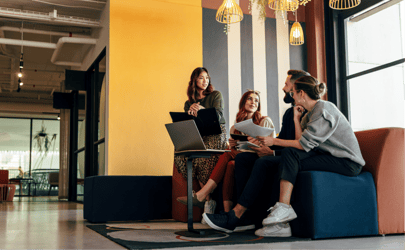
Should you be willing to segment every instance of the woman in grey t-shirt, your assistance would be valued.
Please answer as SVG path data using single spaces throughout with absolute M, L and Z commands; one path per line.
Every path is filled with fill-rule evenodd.
M 282 152 L 282 158 L 279 166 L 280 172 L 280 197 L 275 206 L 270 209 L 271 213 L 263 221 L 263 225 L 268 227 L 275 226 L 279 223 L 287 222 L 296 218 L 297 216 L 290 204 L 291 194 L 299 171 L 317 170 L 333 172 L 349 176 L 354 176 L 358 175 L 365 164 L 357 139 L 349 123 L 345 117 L 333 103 L 319 99 L 326 91 L 326 87 L 324 83 L 319 83 L 317 79 L 311 76 L 305 76 L 297 79 L 290 95 L 294 98 L 296 105 L 294 109 L 294 119 L 296 131 L 296 140 L 284 140 L 275 138 L 265 137 L 259 138 L 262 144 L 268 146 L 277 145 L 286 147 Z M 308 112 L 300 122 L 298 120 L 305 108 Z

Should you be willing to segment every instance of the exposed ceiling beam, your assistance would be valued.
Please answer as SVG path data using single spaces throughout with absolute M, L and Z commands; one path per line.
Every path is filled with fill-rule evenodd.
M 0 44 L 14 45 L 23 46 L 34 47 L 52 49 L 56 49 L 56 44 L 54 43 L 39 42 L 33 41 L 27 41 L 12 39 L 4 38 L 0 38 Z
M 40 22 L 55 23 L 63 25 L 69 25 L 83 27 L 91 27 L 98 28 L 100 27 L 100 23 L 98 20 L 86 18 L 71 16 L 60 15 L 56 13 L 56 11 L 48 13 L 33 11 L 10 8 L 0 7 L 0 16 L 19 19 L 34 20 Z

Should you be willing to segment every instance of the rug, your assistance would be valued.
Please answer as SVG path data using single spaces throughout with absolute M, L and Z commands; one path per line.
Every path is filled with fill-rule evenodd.
M 254 234 L 255 229 L 243 232 L 231 233 L 230 234 L 213 230 L 209 226 L 198 223 L 193 224 L 194 229 L 206 231 L 207 237 L 188 237 L 179 235 L 175 233 L 187 231 L 187 223 L 177 222 L 173 220 L 166 221 L 141 222 L 131 223 L 111 223 L 100 225 L 87 225 L 87 227 L 116 243 L 128 249 L 148 249 L 171 248 L 207 246 L 220 245 L 243 244 L 273 243 L 278 242 L 309 241 L 311 238 L 281 237 L 259 237 Z

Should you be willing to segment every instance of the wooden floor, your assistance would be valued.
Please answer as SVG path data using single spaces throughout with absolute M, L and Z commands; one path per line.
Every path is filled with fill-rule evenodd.
M 31 198 L 25 197 L 21 199 L 17 197 L 13 202 L 6 202 L 0 203 L 0 249 L 124 249 L 123 247 L 103 237 L 86 227 L 89 223 L 83 219 L 83 205 L 78 203 L 63 201 L 58 201 L 56 197 L 39 197 Z M 404 249 L 405 235 L 391 235 L 385 237 L 381 236 L 375 237 L 369 237 L 299 242 L 265 244 L 216 246 L 208 248 L 210 249 L 324 249 Z M 195 247 L 192 249 L 207 249 L 207 247 Z

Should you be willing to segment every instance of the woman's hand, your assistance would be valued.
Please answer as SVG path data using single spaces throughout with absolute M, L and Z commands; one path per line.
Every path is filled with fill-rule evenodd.
M 231 138 L 229 138 L 229 145 L 231 149 L 235 147 L 236 147 L 238 140 L 235 140 Z
M 258 136 L 258 138 L 257 138 L 260 143 L 259 145 L 264 146 L 273 146 L 274 144 L 274 138 L 270 136 L 262 137 L 263 136 Z
M 294 110 L 294 120 L 298 120 L 299 121 L 305 109 L 300 105 L 296 105 L 293 110 Z
M 248 141 L 251 143 L 258 145 L 260 145 L 260 141 L 259 141 L 256 139 L 252 137 L 248 136 Z
M 188 114 L 197 117 L 197 113 L 200 109 L 204 109 L 204 107 L 200 105 L 199 101 L 198 103 L 195 103 L 191 105 L 188 111 Z

